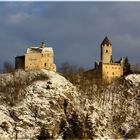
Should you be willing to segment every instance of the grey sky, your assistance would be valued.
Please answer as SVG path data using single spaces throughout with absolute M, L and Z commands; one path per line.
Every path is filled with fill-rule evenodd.
M 100 58 L 100 44 L 104 38 L 105 35 L 107 35 L 113 45 L 113 55 L 115 60 L 119 59 L 120 57 L 127 56 L 132 63 L 139 63 L 140 57 L 139 52 L 140 54 L 140 2 L 0 2 L 0 68 L 4 61 L 10 61 L 14 63 L 14 58 L 16 55 L 20 55 L 24 54 L 27 47 L 34 46 L 39 46 L 42 41 L 45 41 L 48 47 L 53 47 L 55 52 L 55 61 L 58 67 L 59 67 L 61 63 L 66 62 L 86 67 L 87 68 L 94 68 L 94 61 L 99 60 Z

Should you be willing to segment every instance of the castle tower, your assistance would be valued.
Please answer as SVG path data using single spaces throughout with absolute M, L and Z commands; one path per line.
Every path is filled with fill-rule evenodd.
M 106 36 L 102 42 L 100 46 L 101 46 L 101 62 L 104 63 L 111 63 L 112 61 L 112 45 L 109 40 L 107 36 Z
M 40 49 L 41 48 L 45 48 L 46 46 L 45 42 L 42 42 L 41 45 Z

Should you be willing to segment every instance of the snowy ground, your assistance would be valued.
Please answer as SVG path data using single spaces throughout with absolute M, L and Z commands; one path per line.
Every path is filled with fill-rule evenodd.
M 48 75 L 49 79 L 44 81 L 39 80 L 39 81 L 34 82 L 25 89 L 26 90 L 26 94 L 25 99 L 13 107 L 11 107 L 6 104 L 0 104 L 0 138 L 3 139 L 5 138 L 11 140 L 11 139 L 15 140 L 17 136 L 19 138 L 18 139 L 27 137 L 27 136 L 32 138 L 38 135 L 40 131 L 41 127 L 41 126 L 46 125 L 48 128 L 50 135 L 53 135 L 55 139 L 56 138 L 58 137 L 59 125 L 61 118 L 65 117 L 63 105 L 65 99 L 69 102 L 68 107 L 68 109 L 72 111 L 74 109 L 74 105 L 78 107 L 78 101 L 76 100 L 78 97 L 77 92 L 75 87 L 63 77 L 53 72 L 45 70 L 42 70 L 41 74 L 42 73 Z M 6 75 L 7 82 L 14 79 L 12 79 L 12 75 L 9 74 L 5 75 L 1 75 L 2 79 L 4 79 Z M 23 76 L 23 79 L 27 74 L 24 72 L 20 71 L 20 76 Z M 30 72 L 30 76 L 31 74 L 34 76 L 37 74 L 34 72 Z M 11 118 L 10 113 L 14 114 Z M 2 126 L 2 124 L 6 125 L 7 126 Z M 6 131 L 5 127 L 7 127 Z M 3 94 L 2 92 L 1 95 Z
M 125 79 L 131 83 L 131 84 L 135 86 L 139 86 L 140 84 L 140 74 L 131 74 L 125 77 Z
M 50 79 L 42 80 L 38 80 L 34 82 L 27 86 L 24 90 L 26 93 L 24 99 L 15 106 L 11 106 L 7 105 L 4 101 L 3 94 L 6 94 L 0 92 L 0 140 L 4 139 L 9 140 L 32 138 L 36 139 L 40 132 L 42 126 L 46 126 L 50 135 L 52 135 L 54 139 L 60 139 L 59 128 L 62 118 L 66 120 L 66 115 L 64 111 L 64 103 L 65 99 L 68 103 L 67 108 L 67 115 L 69 115 L 75 110 L 81 119 L 84 116 L 88 115 L 88 120 L 94 133 L 94 138 L 121 138 L 124 136 L 120 134 L 118 129 L 124 130 L 126 134 L 138 126 L 140 116 L 139 111 L 139 104 L 135 104 L 136 99 L 136 91 L 138 96 L 140 92 L 139 86 L 140 84 L 140 75 L 130 75 L 125 78 L 129 83 L 133 87 L 122 88 L 122 84 L 115 87 L 113 85 L 108 87 L 102 91 L 106 96 L 102 96 L 97 101 L 96 94 L 92 97 L 87 97 L 82 94 L 79 90 L 63 77 L 57 73 L 45 70 L 40 71 L 29 72 L 19 71 L 17 72 L 15 77 L 20 75 L 21 78 L 26 79 L 26 77 L 30 76 L 30 78 L 34 77 L 39 74 L 42 73 L 48 76 Z M 112 124 L 112 116 L 119 117 L 117 116 L 123 117 L 121 111 L 123 105 L 126 112 L 125 119 L 118 124 Z M 14 79 L 13 75 L 9 74 L 0 74 L 0 79 L 3 85 L 5 85 L 10 82 Z M 97 91 L 96 86 L 94 86 L 94 93 L 98 92 Z M 134 111 L 134 106 L 137 107 L 137 112 Z M 129 97 L 125 96 L 124 92 L 129 95 Z M 126 109 L 126 104 L 128 105 Z

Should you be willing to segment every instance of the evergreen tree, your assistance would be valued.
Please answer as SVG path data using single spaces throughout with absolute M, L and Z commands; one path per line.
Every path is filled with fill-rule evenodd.
M 62 138 L 65 139 L 66 139 L 66 134 L 67 126 L 66 121 L 62 118 L 60 125 L 60 129 L 59 134 L 62 134 Z
M 129 67 L 131 67 L 129 61 L 127 57 L 126 57 L 124 61 L 124 68 L 123 66 L 124 75 L 126 75 L 130 73 L 131 72 L 131 68 Z
M 85 132 L 84 137 L 84 138 L 89 139 L 91 139 L 92 140 L 94 135 L 92 124 L 92 123 L 89 117 L 88 113 L 87 112 L 85 119 L 85 125 L 84 123 L 85 127 L 84 134 Z
M 51 136 L 50 135 L 45 127 L 46 126 L 42 126 L 39 136 L 37 136 L 37 139 L 40 140 L 49 140 L 54 138 Z
M 64 139 L 74 139 L 75 138 L 82 139 L 83 135 L 83 126 L 81 122 L 79 121 L 78 116 L 75 111 L 74 111 L 70 119 L 68 119 L 68 122 L 70 126 L 68 128 L 66 132 L 64 137 L 66 138 Z
M 67 114 L 67 110 L 68 102 L 65 98 L 64 100 L 64 104 L 63 102 L 64 110 L 65 115 L 67 115 L 66 112 Z

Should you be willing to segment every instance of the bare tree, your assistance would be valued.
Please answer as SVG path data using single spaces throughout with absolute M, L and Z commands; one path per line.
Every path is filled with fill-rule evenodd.
M 9 62 L 4 62 L 4 64 L 3 68 L 4 66 L 3 71 L 5 73 L 10 73 L 15 71 L 13 64 Z
M 66 62 L 62 64 L 59 70 L 61 74 L 71 82 L 74 84 L 76 84 L 78 81 L 80 77 L 80 75 L 86 70 L 82 67 L 78 67 L 77 65 L 70 64 L 67 62 Z

